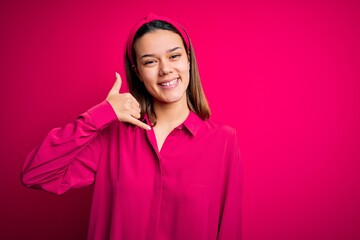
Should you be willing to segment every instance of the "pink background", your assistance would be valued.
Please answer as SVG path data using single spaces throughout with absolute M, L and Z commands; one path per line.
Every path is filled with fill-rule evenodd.
M 192 38 L 198 60 L 204 88 L 212 108 L 214 119 L 237 127 L 245 171 L 244 175 L 243 234 L 245 240 L 294 239 L 360 239 L 360 24 L 360 1 L 209 1 L 203 4 L 193 0 L 133 1 L 106 2 L 102 1 L 8 1 L 0 3 L 0 47 L 1 105 L 0 218 L 0 239 L 85 239 L 91 201 L 92 186 L 72 191 L 60 196 L 22 187 L 19 179 L 22 163 L 27 153 L 38 144 L 51 128 L 62 126 L 105 98 L 113 83 L 115 70 L 124 76 L 122 56 L 127 33 L 140 17 L 150 12 L 172 17 L 183 24 Z

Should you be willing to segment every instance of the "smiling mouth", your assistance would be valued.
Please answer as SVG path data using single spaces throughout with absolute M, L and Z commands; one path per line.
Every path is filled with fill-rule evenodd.
M 171 81 L 159 83 L 159 85 L 164 86 L 164 87 L 171 86 L 175 85 L 178 81 L 178 78 L 175 79 Z

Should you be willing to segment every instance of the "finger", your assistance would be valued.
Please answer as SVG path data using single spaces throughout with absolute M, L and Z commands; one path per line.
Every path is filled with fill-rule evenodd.
M 131 116 L 132 116 L 137 119 L 139 119 L 141 116 L 140 112 L 135 108 L 132 108 L 130 111 Z
M 110 92 L 115 93 L 119 93 L 122 83 L 122 81 L 120 76 L 116 71 L 115 76 L 116 74 L 116 79 L 114 84 L 111 90 L 110 91 Z
M 135 103 L 132 102 L 131 104 L 131 108 L 136 112 L 141 113 L 141 109 L 139 105 Z
M 137 106 L 140 107 L 140 105 L 138 101 L 137 102 L 136 98 L 131 95 L 132 102 Z
M 132 124 L 137 126 L 146 130 L 151 130 L 151 127 L 148 125 L 142 122 L 135 118 L 131 117 L 132 118 L 129 118 L 128 122 Z

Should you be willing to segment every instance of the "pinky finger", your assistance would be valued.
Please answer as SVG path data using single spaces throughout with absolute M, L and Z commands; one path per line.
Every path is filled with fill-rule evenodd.
M 131 117 L 129 120 L 129 124 L 130 123 L 146 130 L 151 130 L 151 127 L 148 125 L 135 118 Z

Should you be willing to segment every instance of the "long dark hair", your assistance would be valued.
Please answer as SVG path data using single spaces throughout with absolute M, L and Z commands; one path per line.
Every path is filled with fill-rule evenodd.
M 201 119 L 205 120 L 209 118 L 211 114 L 209 106 L 202 88 L 197 64 L 193 48 L 190 41 L 190 49 L 186 49 L 190 62 L 190 81 L 186 92 L 187 96 L 187 103 L 190 110 L 196 113 Z M 127 53 L 125 55 L 125 66 L 127 82 L 128 84 L 130 93 L 136 98 L 140 105 L 141 109 L 141 117 L 142 119 L 146 113 L 148 115 L 151 122 L 156 124 L 156 115 L 153 106 L 153 100 L 151 94 L 147 90 L 144 84 L 141 82 L 134 69 Z M 171 31 L 180 35 L 177 29 L 167 22 L 159 20 L 154 20 L 141 26 L 136 33 L 133 40 L 132 53 L 133 58 L 132 61 L 136 65 L 136 54 L 133 46 L 137 39 L 138 39 L 147 33 L 161 29 Z M 184 47 L 186 45 L 183 38 Z

